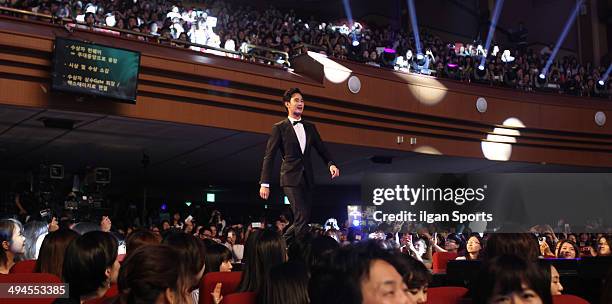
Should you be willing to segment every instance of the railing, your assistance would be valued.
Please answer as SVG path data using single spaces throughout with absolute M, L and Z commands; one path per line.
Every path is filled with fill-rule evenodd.
M 151 42 L 196 50 L 204 49 L 204 53 L 223 54 L 227 57 L 237 58 L 245 60 L 259 60 L 266 64 L 290 68 L 289 53 L 265 47 L 249 44 L 243 44 L 238 51 L 199 44 L 181 40 L 168 38 L 124 29 L 99 25 L 90 26 L 84 23 L 78 22 L 70 18 L 62 18 L 23 10 L 0 6 L 0 14 L 16 17 L 21 17 L 27 19 L 36 18 L 36 21 L 47 21 L 51 23 L 63 26 L 69 31 L 73 31 L 74 29 L 89 30 L 105 34 L 128 37 L 134 37 L 141 41 Z M 271 53 L 273 58 L 269 58 L 264 54 Z

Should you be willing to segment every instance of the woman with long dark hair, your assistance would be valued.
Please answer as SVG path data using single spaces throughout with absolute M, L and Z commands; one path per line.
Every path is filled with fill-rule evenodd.
M 480 260 L 484 246 L 482 238 L 477 234 L 471 234 L 466 243 L 466 249 L 464 255 L 456 258 L 458 260 Z
M 257 296 L 257 304 L 309 304 L 308 289 L 308 273 L 306 267 L 301 263 L 286 262 L 271 267 L 260 291 Z
M 597 248 L 596 255 L 599 256 L 611 256 L 612 254 L 611 246 L 612 244 L 612 237 L 608 235 L 604 235 L 600 237 L 599 236 L 597 243 Z
M 116 282 L 119 271 L 120 265 L 117 259 L 118 253 L 118 243 L 115 237 L 109 233 L 101 231 L 90 231 L 71 241 L 66 250 L 63 265 L 62 280 L 70 286 L 69 292 L 70 298 L 65 301 L 58 301 L 62 303 L 77 303 L 102 297 L 110 287 L 110 284 Z
M 206 254 L 206 250 L 202 241 L 192 235 L 178 232 L 169 234 L 162 243 L 168 245 L 178 252 L 181 261 L 180 265 L 184 268 L 180 271 L 186 274 L 185 280 L 178 283 L 182 286 L 191 294 L 193 299 L 197 304 L 199 297 L 199 291 L 197 288 L 205 270 L 205 262 L 204 258 Z
M 266 229 L 259 232 L 256 231 L 252 232 L 247 241 L 247 248 L 245 248 L 247 260 L 237 292 L 260 292 L 263 281 L 262 278 L 265 278 L 267 273 L 272 266 L 282 263 L 286 261 L 286 247 L 285 242 L 279 233 L 275 230 L 270 229 Z
M 79 237 L 78 233 L 70 229 L 62 229 L 52 232 L 46 235 L 41 245 L 39 257 L 36 261 L 35 272 L 40 273 L 50 273 L 60 277 L 61 279 L 65 253 L 70 242 Z
M 572 241 L 568 239 L 567 239 L 560 242 L 558 248 L 557 253 L 556 251 L 557 258 L 570 259 L 578 258 L 580 252 L 578 247 L 575 242 Z
M 48 232 L 49 225 L 45 222 L 39 221 L 30 221 L 24 225 L 24 237 L 26 238 L 25 245 L 24 260 L 34 260 L 38 258 L 38 250 L 37 246 L 37 242 L 41 236 L 44 237 Z M 40 242 L 38 244 L 40 247 Z
M 191 299 L 187 290 L 180 282 L 185 282 L 189 275 L 182 272 L 185 268 L 178 252 L 167 245 L 146 245 L 138 248 L 131 253 L 124 261 L 119 274 L 118 280 L 118 284 L 120 292 L 119 304 L 172 303 L 190 303 Z

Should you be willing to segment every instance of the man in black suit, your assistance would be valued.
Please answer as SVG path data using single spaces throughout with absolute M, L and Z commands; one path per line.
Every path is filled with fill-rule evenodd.
M 301 91 L 297 88 L 290 88 L 283 96 L 283 102 L 288 114 L 287 118 L 275 124 L 268 140 L 262 168 L 260 183 L 260 196 L 264 199 L 268 199 L 272 167 L 277 152 L 280 148 L 282 159 L 280 178 L 280 184 L 291 205 L 294 219 L 292 224 L 284 235 L 285 240 L 292 241 L 294 237 L 304 229 L 310 219 L 311 207 L 311 190 L 314 185 L 314 177 L 310 155 L 313 147 L 318 152 L 328 167 L 332 178 L 338 177 L 340 173 L 331 156 L 324 144 L 314 124 L 303 120 L 301 116 L 304 109 L 304 103 Z

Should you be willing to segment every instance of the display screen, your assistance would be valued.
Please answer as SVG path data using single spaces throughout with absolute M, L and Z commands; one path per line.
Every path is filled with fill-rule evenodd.
M 52 78 L 52 89 L 60 91 L 65 91 L 90 95 L 95 95 L 113 98 L 124 101 L 135 102 L 137 93 L 138 74 L 140 63 L 140 53 L 106 46 L 58 37 L 55 44 L 54 59 L 54 66 Z

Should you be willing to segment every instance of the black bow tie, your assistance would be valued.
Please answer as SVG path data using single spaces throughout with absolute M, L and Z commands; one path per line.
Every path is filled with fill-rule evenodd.
M 294 126 L 298 124 L 299 123 L 304 123 L 300 120 L 298 121 L 293 121 L 292 123 Z

